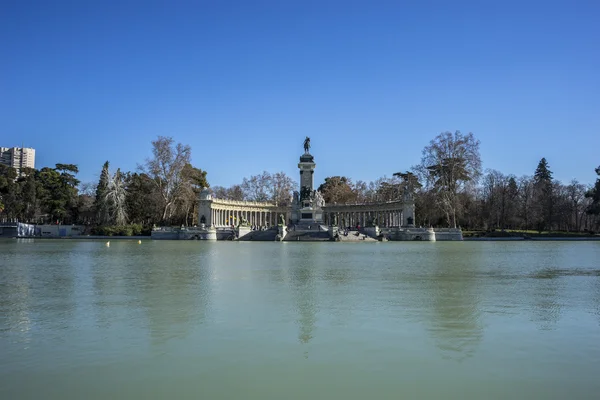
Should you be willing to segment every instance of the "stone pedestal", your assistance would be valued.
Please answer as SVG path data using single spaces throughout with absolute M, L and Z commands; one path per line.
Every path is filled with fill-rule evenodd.
M 213 227 L 209 227 L 205 229 L 205 234 L 204 232 L 202 240 L 217 240 L 217 238 L 216 229 Z
M 380 230 L 378 226 L 374 226 L 370 227 L 365 227 L 364 230 L 365 234 L 369 235 L 368 236 L 377 239 L 380 234 Z
M 238 226 L 236 229 L 236 233 L 237 239 L 240 239 L 251 232 L 251 230 L 249 226 Z
M 329 226 L 328 230 L 330 238 L 330 239 L 334 240 L 337 234 L 338 234 L 339 228 L 336 226 Z

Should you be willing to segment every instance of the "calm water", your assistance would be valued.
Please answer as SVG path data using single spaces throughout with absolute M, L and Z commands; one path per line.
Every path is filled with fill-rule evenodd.
M 237 243 L 113 241 L 108 249 L 102 241 L 18 241 L 0 241 L 0 399 L 115 399 L 182 398 L 207 399 L 465 399 L 596 399 L 600 389 L 600 242 L 337 243 Z

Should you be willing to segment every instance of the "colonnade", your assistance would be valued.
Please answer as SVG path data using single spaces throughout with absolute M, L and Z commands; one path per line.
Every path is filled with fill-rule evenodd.
M 278 217 L 279 213 L 275 211 L 264 211 L 248 210 L 229 208 L 231 209 L 212 209 L 212 220 L 214 225 L 218 227 L 232 226 L 237 226 L 242 219 L 246 219 L 249 225 L 256 226 L 272 226 L 277 225 Z
M 404 225 L 403 220 L 403 214 L 402 210 L 389 210 L 341 211 L 326 211 L 324 212 L 325 224 L 330 225 L 333 220 L 334 216 L 337 218 L 337 226 L 344 227 L 354 227 L 359 224 L 361 227 L 369 225 L 374 218 L 376 218 L 378 227 L 396 227 Z

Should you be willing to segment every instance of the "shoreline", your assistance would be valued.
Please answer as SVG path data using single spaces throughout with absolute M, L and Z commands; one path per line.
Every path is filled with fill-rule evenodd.
M 480 237 L 466 237 L 461 241 L 501 241 L 505 242 L 520 241 L 600 241 L 600 236 L 578 237 L 553 237 L 549 236 L 549 237 Z M 5 238 L 8 239 L 26 239 L 59 240 L 156 240 L 149 236 L 81 236 L 59 237 L 43 237 L 37 236 L 35 237 L 21 237 Z M 394 242 L 394 240 L 389 240 L 389 242 Z M 354 241 L 344 241 L 347 242 L 356 242 Z M 355 241 L 359 243 L 364 241 Z
M 152 240 L 151 236 L 76 236 L 54 237 L 33 236 L 31 237 L 12 237 L 12 239 L 41 239 L 45 240 L 49 239 L 60 240 L 108 240 L 112 239 L 119 240 Z
M 600 241 L 600 236 L 573 237 L 550 236 L 544 237 L 526 237 L 521 236 L 517 237 L 469 237 L 463 238 L 463 241 Z

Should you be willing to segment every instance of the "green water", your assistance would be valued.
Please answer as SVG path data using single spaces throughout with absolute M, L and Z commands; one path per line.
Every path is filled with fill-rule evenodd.
M 0 399 L 450 399 L 596 399 L 600 388 L 600 242 L 327 243 L 237 243 L 112 241 L 110 247 L 99 241 L 10 241 L 0 241 Z

